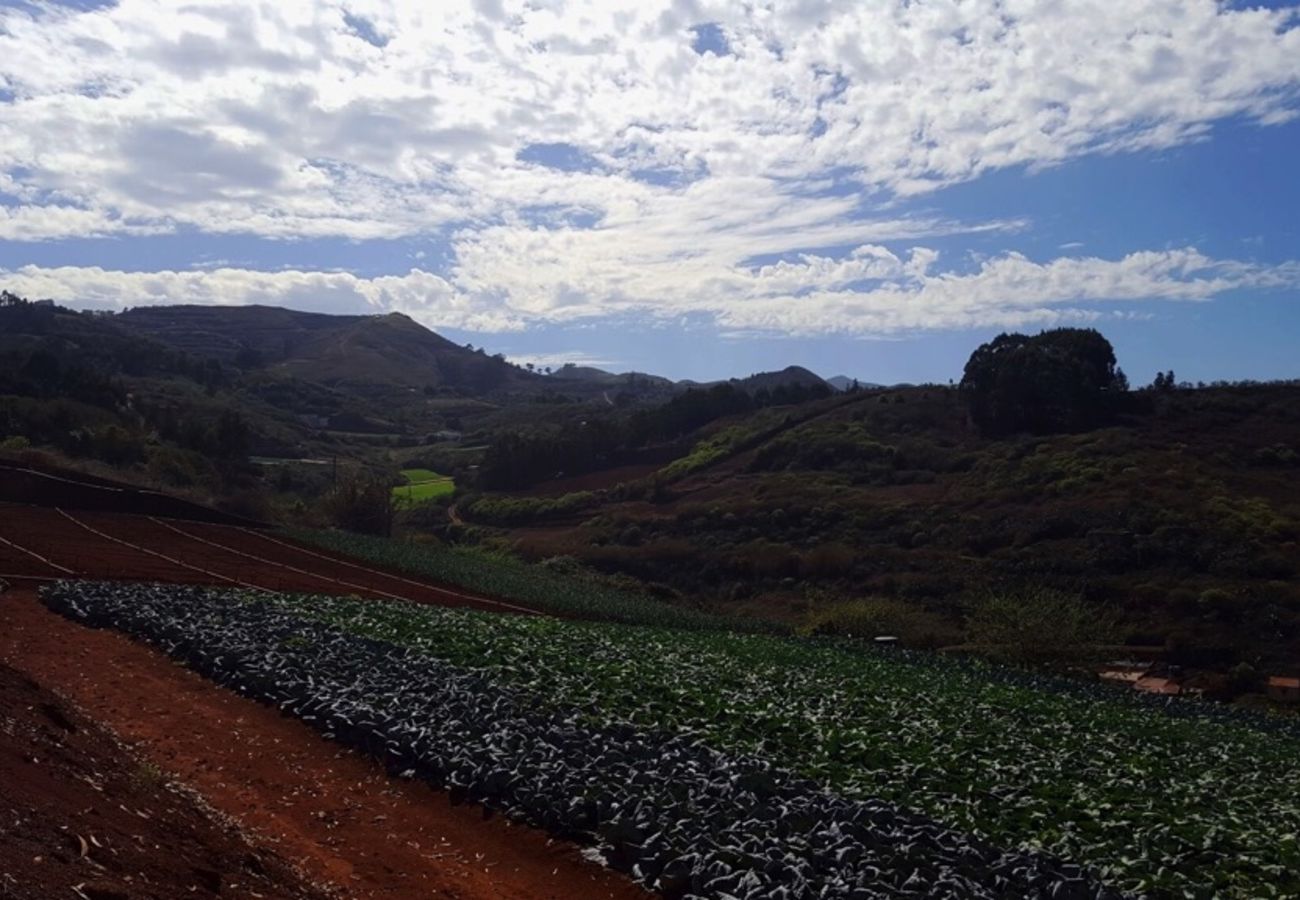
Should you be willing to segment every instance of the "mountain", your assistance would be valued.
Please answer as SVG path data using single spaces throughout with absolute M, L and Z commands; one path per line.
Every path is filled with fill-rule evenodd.
M 196 355 L 210 357 L 246 370 L 263 369 L 280 375 L 334 387 L 351 385 L 448 388 L 480 393 L 538 385 L 542 378 L 492 355 L 455 344 L 400 313 L 370 316 L 337 316 L 260 306 L 228 307 L 194 306 L 134 308 L 115 317 L 119 325 Z
M 819 387 L 831 387 L 825 380 L 805 368 L 798 366 L 789 366 L 779 371 L 758 373 L 743 379 L 733 379 L 731 383 L 751 393 L 764 389 L 770 390 L 782 386 L 797 386 L 806 388 Z
M 862 381 L 845 375 L 837 375 L 826 380 L 832 387 L 841 392 L 849 390 L 855 383 L 861 389 L 879 389 L 887 386 L 878 383 Z
M 638 372 L 613 373 L 595 367 L 567 364 L 552 372 L 549 377 L 569 382 L 582 382 L 607 388 L 632 386 L 666 388 L 673 388 L 674 382 L 664 377 Z
M 777 387 L 797 386 L 807 388 L 824 387 L 833 389 L 833 386 L 806 368 L 791 365 L 779 371 L 757 373 L 744 378 L 736 378 L 707 382 L 699 382 L 687 379 L 676 382 L 677 387 L 681 389 L 706 389 L 721 384 L 729 384 L 752 394 L 764 389 L 772 390 Z

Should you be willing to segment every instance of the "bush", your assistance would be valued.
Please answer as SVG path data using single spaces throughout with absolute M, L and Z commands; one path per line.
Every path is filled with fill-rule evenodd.
M 337 527 L 358 533 L 385 536 L 391 534 L 395 511 L 390 481 L 362 473 L 343 478 L 327 493 L 323 501 L 323 507 L 328 517 Z
M 976 606 L 969 617 L 968 628 L 972 640 L 986 647 L 991 655 L 1016 663 L 1029 664 L 1059 660 L 1078 662 L 1088 657 L 1096 646 L 1114 641 L 1116 628 L 1109 615 L 1092 604 L 1085 603 L 1080 597 L 1041 587 L 1035 587 L 1012 592 L 987 594 Z
M 806 578 L 832 578 L 847 575 L 853 570 L 855 555 L 852 549 L 838 542 L 820 545 L 804 553 L 800 561 L 800 572 Z
M 581 510 L 595 503 L 597 496 L 588 490 L 566 494 L 557 498 L 543 498 L 496 496 L 479 498 L 463 505 L 462 510 L 467 517 L 493 524 L 518 524 L 554 516 L 567 515 Z

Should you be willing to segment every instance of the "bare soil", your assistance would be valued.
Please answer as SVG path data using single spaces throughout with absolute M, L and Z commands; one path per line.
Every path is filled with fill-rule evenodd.
M 528 614 L 524 607 L 389 572 L 360 561 L 299 546 L 281 537 L 253 528 L 123 514 L 69 510 L 0 502 L 0 576 L 55 577 L 87 576 L 99 579 L 208 584 L 291 591 L 352 595 Z
M 123 748 L 112 734 L 88 719 L 62 698 L 9 666 L 0 665 L 0 864 L 0 897 L 16 900 L 39 900 L 57 897 L 120 900 L 135 898 L 170 900 L 179 897 L 258 896 L 303 900 L 326 897 L 291 868 L 278 852 L 250 844 L 238 830 L 168 782 L 161 771 Z

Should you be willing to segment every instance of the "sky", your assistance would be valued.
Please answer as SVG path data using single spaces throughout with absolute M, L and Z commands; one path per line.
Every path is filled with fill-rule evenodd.
M 452 339 L 540 365 L 585 364 L 707 381 L 793 365 L 878 382 L 958 380 L 970 350 L 1000 332 L 1074 326 L 1099 328 L 1136 385 L 1171 367 L 1185 380 L 1300 378 L 1300 9 L 1292 1 L 1256 4 L 1201 0 L 907 0 L 403 2 L 0 0 L 0 289 L 92 310 L 172 303 L 271 304 L 331 313 L 403 313 Z

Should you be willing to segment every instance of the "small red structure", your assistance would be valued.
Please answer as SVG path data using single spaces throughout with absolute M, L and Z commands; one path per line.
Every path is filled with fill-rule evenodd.
M 1169 678 L 1153 676 L 1145 676 L 1134 682 L 1134 689 L 1140 692 L 1164 695 L 1177 695 L 1181 693 L 1182 689 L 1179 683 Z
M 1277 676 L 1268 678 L 1267 689 L 1267 694 L 1269 698 L 1282 703 L 1300 703 L 1300 678 L 1292 678 Z

